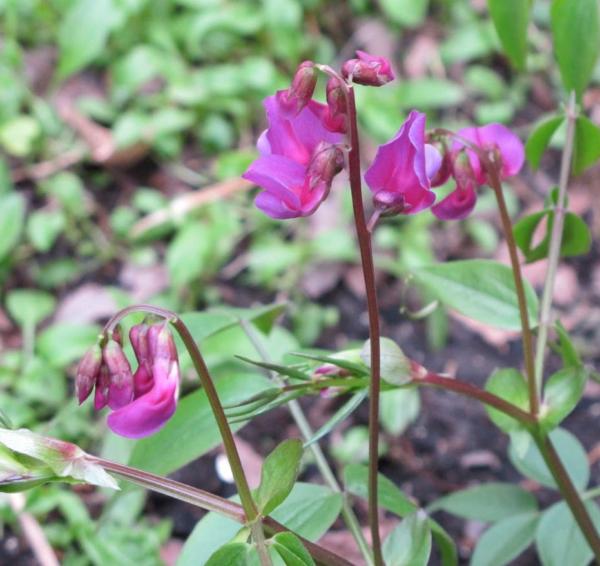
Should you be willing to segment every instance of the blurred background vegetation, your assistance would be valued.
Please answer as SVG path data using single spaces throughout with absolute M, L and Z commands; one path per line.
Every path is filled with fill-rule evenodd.
M 254 141 L 264 125 L 261 99 L 286 85 L 298 63 L 307 58 L 336 66 L 358 48 L 392 59 L 399 80 L 384 88 L 358 91 L 365 158 L 396 131 L 407 112 L 415 107 L 428 113 L 430 127 L 499 121 L 515 127 L 523 139 L 538 119 L 555 109 L 564 97 L 553 62 L 547 1 L 535 2 L 528 44 L 528 74 L 513 71 L 503 54 L 483 0 L 239 0 L 0 0 L 0 371 L 0 407 L 17 427 L 28 427 L 93 449 L 103 443 L 104 425 L 92 419 L 89 406 L 78 408 L 72 397 L 74 363 L 95 338 L 100 322 L 120 307 L 135 302 L 150 302 L 184 312 L 223 304 L 241 306 L 276 300 L 289 302 L 283 339 L 291 348 L 317 344 L 335 347 L 364 333 L 364 322 L 355 320 L 362 301 L 345 179 L 339 179 L 333 198 L 309 221 L 276 223 L 253 209 L 249 185 L 238 177 L 255 156 Z M 80 489 L 86 504 L 69 490 L 53 486 L 35 489 L 27 495 L 27 509 L 44 523 L 44 531 L 66 565 L 124 563 L 156 564 L 173 523 L 142 518 L 143 499 L 130 506 L 127 498 L 104 505 L 105 498 Z M 410 268 L 441 258 L 495 253 L 500 239 L 490 216 L 492 195 L 482 194 L 475 214 L 468 221 L 443 227 L 428 213 L 385 223 L 377 235 L 378 262 L 383 274 L 403 277 Z M 8 530 L 0 559 L 30 561 L 26 547 L 13 536 L 17 518 L 9 500 L 1 499 L 0 518 Z M 355 427 L 335 446 L 334 455 L 340 461 L 352 460 L 366 441 L 363 427 Z M 424 323 L 430 349 L 446 344 L 448 322 L 444 311 L 436 310 Z M 401 431 L 418 410 L 418 397 L 405 419 L 383 405 L 388 430 Z M 529 201 L 517 189 L 508 194 L 513 212 Z M 397 319 L 401 300 L 384 296 L 384 305 Z M 597 90 L 592 86 L 584 104 L 594 117 Z M 556 162 L 550 157 L 545 165 L 554 175 Z M 543 185 L 531 175 L 533 194 Z M 114 458 L 120 447 L 104 447 Z M 214 352 L 227 353 L 227 345 L 219 344 Z

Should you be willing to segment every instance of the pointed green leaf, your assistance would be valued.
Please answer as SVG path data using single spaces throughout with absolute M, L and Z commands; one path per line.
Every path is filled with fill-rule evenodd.
M 579 116 L 576 121 L 575 137 L 574 142 L 573 171 L 575 175 L 578 175 L 591 166 L 595 164 L 600 157 L 600 128 L 584 116 Z
M 310 554 L 306 549 L 299 538 L 294 534 L 290 532 L 279 533 L 272 538 L 273 547 L 281 557 L 287 566 L 314 566 L 315 564 Z
M 214 554 L 213 553 L 205 564 L 207 566 L 249 566 L 248 557 L 252 548 L 248 543 L 235 542 L 233 543 L 229 543 L 221 547 Z
M 478 541 L 471 559 L 470 566 L 505 566 L 518 556 L 533 542 L 539 519 L 539 513 L 512 516 L 497 522 L 485 531 Z
M 598 52 L 600 45 L 600 36 L 598 6 L 597 0 L 553 0 L 551 7 L 551 25 L 554 48 L 565 90 L 569 91 L 574 90 L 580 98 L 588 84 L 598 57 Z
M 581 398 L 587 378 L 587 371 L 581 366 L 577 367 L 564 368 L 551 376 L 546 383 L 544 389 L 543 401 L 540 412 L 540 418 L 542 427 L 547 431 L 556 427 L 575 407 Z
M 263 464 L 260 484 L 255 493 L 255 500 L 262 514 L 268 515 L 284 501 L 292 490 L 298 474 L 303 451 L 302 442 L 297 439 L 290 439 L 281 443 L 268 455 Z
M 530 493 L 515 485 L 496 482 L 492 482 L 457 491 L 435 501 L 427 507 L 430 512 L 441 510 L 463 518 L 477 520 L 485 522 L 494 522 L 505 519 L 517 514 L 522 514 L 537 511 L 537 503 L 535 497 Z
M 410 361 L 406 356 L 398 345 L 392 340 L 385 337 L 380 337 L 380 375 L 383 380 L 393 385 L 404 385 L 412 381 Z M 371 367 L 371 342 L 367 339 L 361 351 L 361 357 L 367 367 Z
M 529 410 L 529 399 L 528 388 L 525 380 L 521 373 L 515 369 L 509 368 L 497 370 L 491 375 L 486 384 L 485 388 L 488 392 L 492 393 L 525 411 Z M 485 409 L 493 423 L 497 426 L 504 432 L 509 433 L 523 428 L 522 424 L 510 416 L 485 404 Z
M 2 236 L 0 239 L 0 261 L 13 252 L 14 248 L 19 241 L 23 227 L 25 215 L 25 202 L 22 195 L 12 191 L 11 193 L 0 195 L 0 225 L 2 228 Z
M 468 317 L 495 327 L 511 330 L 520 330 L 520 317 L 512 272 L 509 267 L 491 260 L 462 260 L 438 264 L 413 270 L 415 280 L 442 303 Z M 537 320 L 538 300 L 534 290 L 529 283 L 525 280 L 525 290 L 530 320 Z
M 534 169 L 538 168 L 543 154 L 547 148 L 554 134 L 564 121 L 564 115 L 552 117 L 544 120 L 537 124 L 527 140 L 525 147 L 525 153 L 531 167 Z
M 384 542 L 382 549 L 386 566 L 427 566 L 431 552 L 431 530 L 426 512 L 420 511 L 416 511 L 403 520 L 388 536 Z
M 527 48 L 527 31 L 531 6 L 531 0 L 488 0 L 488 5 L 493 22 L 505 52 L 512 63 L 518 70 L 524 70 L 526 62 Z

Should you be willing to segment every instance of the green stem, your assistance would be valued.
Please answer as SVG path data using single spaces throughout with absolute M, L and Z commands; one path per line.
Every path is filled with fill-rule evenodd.
M 374 265 L 371 243 L 371 235 L 367 225 L 362 198 L 362 192 L 358 129 L 355 99 L 352 85 L 347 85 L 348 123 L 350 147 L 348 154 L 348 166 L 355 225 L 359 247 L 367 300 L 371 362 L 371 374 L 369 398 L 369 462 L 368 485 L 368 513 L 372 542 L 374 561 L 376 566 L 383 566 L 379 526 L 378 503 L 379 418 L 380 392 L 380 327 Z
M 489 184 L 494 191 L 498 205 L 504 233 L 510 257 L 518 302 L 522 331 L 523 352 L 527 379 L 531 415 L 539 414 L 539 397 L 536 389 L 533 352 L 533 337 L 529 321 L 529 317 L 522 273 L 510 218 L 503 193 L 499 173 L 501 165 L 497 160 L 496 156 L 493 152 L 491 155 L 486 155 L 483 161 L 488 175 Z
M 571 92 L 566 112 L 567 123 L 566 138 L 561 161 L 558 198 L 554 210 L 554 218 L 548 254 L 548 263 L 539 315 L 538 334 L 535 357 L 535 370 L 536 384 L 538 396 L 541 392 L 543 379 L 545 352 L 549 329 L 553 295 L 562 242 L 566 202 L 566 196 L 573 152 L 575 128 L 577 113 L 575 92 Z
M 147 305 L 135 305 L 124 309 L 115 315 L 106 325 L 105 331 L 110 332 L 123 317 L 132 312 L 148 312 L 165 318 L 172 324 L 179 334 L 191 358 L 215 417 L 234 479 L 248 522 L 253 524 L 260 515 L 252 496 L 235 443 L 233 435 L 212 379 L 201 353 L 186 325 L 174 312 L 158 307 Z M 262 566 L 272 566 L 266 548 L 263 553 L 259 548 Z M 256 543 L 260 547 L 260 540 Z
M 553 445 L 551 439 L 545 434 L 540 432 L 534 435 L 534 439 L 548 467 L 572 513 L 577 523 L 594 554 L 597 564 L 600 564 L 600 538 L 580 495 L 573 484 L 570 477 Z
M 367 565 L 371 566 L 373 562 L 371 551 L 365 539 L 358 521 L 347 498 L 344 493 L 342 501 L 342 516 L 360 551 Z M 334 492 L 343 493 L 341 488 L 319 444 L 313 443 L 310 448 L 318 468 L 325 481 Z M 299 403 L 295 400 L 291 400 L 287 404 L 289 410 L 305 441 L 310 440 L 315 434 Z M 273 363 L 260 337 L 252 324 L 245 320 L 240 320 L 240 324 L 262 360 L 267 363 Z M 270 371 L 268 373 L 272 381 L 279 385 L 284 385 L 284 381 L 274 372 Z

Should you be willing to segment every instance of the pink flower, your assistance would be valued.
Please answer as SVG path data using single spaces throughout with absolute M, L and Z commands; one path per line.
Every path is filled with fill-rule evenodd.
M 357 59 L 351 59 L 345 62 L 342 67 L 342 74 L 344 78 L 351 78 L 352 82 L 359 84 L 370 86 L 381 86 L 395 79 L 389 60 L 383 57 L 370 56 L 367 52 L 356 50 Z
M 84 401 L 95 386 L 94 409 L 99 410 L 107 406 L 113 410 L 109 415 L 107 421 L 109 427 L 117 434 L 131 438 L 140 438 L 151 434 L 160 429 L 175 412 L 178 394 L 179 376 L 179 367 L 177 354 L 172 336 L 166 323 L 149 326 L 142 324 L 133 327 L 130 332 L 130 337 L 139 365 L 134 375 L 119 343 L 112 339 L 102 348 L 102 362 L 98 367 L 96 345 L 83 359 L 78 370 L 77 381 L 77 392 L 80 402 Z
M 519 138 L 504 125 L 496 123 L 492 123 L 482 127 L 471 127 L 463 129 L 457 132 L 457 139 L 453 142 L 452 151 L 456 153 L 465 146 L 459 139 L 463 138 L 478 146 L 485 151 L 494 151 L 501 161 L 501 180 L 515 175 L 519 172 L 523 165 L 525 157 L 524 147 Z M 467 148 L 467 152 L 473 172 L 479 185 L 487 184 L 487 176 L 484 168 L 475 152 Z
M 108 426 L 117 434 L 131 438 L 139 438 L 152 434 L 161 428 L 175 412 L 177 403 L 179 380 L 179 369 L 178 358 L 173 339 L 166 323 L 151 326 L 146 332 L 144 338 L 137 337 L 132 343 L 135 349 L 137 344 L 136 356 L 151 368 L 151 378 L 147 375 L 136 383 L 136 397 L 128 404 L 110 414 L 107 420 Z M 148 343 L 143 346 L 145 339 Z M 141 352 L 140 348 L 147 348 Z
M 394 138 L 378 148 L 375 159 L 365 174 L 365 179 L 374 196 L 375 207 L 386 213 L 414 214 L 430 206 L 435 201 L 435 195 L 431 190 L 431 178 L 437 173 L 442 161 L 440 154 L 433 146 L 425 143 L 425 115 L 416 111 L 412 111 Z
M 490 124 L 479 128 L 471 127 L 459 131 L 450 151 L 446 153 L 445 159 L 450 161 L 453 175 L 456 181 L 456 188 L 446 197 L 432 207 L 432 213 L 439 218 L 445 220 L 453 220 L 464 219 L 472 212 L 476 203 L 478 186 L 488 183 L 487 173 L 476 152 L 467 148 L 460 137 L 478 146 L 486 152 L 494 152 L 501 165 L 500 172 L 501 180 L 514 175 L 520 171 L 524 161 L 524 147 L 518 137 L 502 124 Z
M 298 66 L 291 85 L 289 89 L 278 92 L 276 96 L 281 107 L 286 113 L 297 114 L 308 104 L 312 97 L 317 81 L 317 71 L 312 61 L 305 61 Z
M 325 149 L 334 165 L 340 163 L 341 150 L 335 146 L 341 142 L 342 136 L 327 129 L 323 124 L 328 112 L 327 106 L 311 100 L 295 116 L 283 108 L 276 95 L 266 98 L 264 104 L 268 119 L 269 127 L 260 137 L 257 144 L 260 155 L 243 175 L 244 178 L 255 183 L 265 190 L 257 196 L 255 203 L 258 208 L 273 218 L 284 219 L 305 216 L 312 214 L 328 194 L 332 178 L 320 175 L 314 175 L 315 166 L 310 166 L 318 155 L 320 160 Z

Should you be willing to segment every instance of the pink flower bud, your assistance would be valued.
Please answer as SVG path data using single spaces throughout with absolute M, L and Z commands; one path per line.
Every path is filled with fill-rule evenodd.
M 370 86 L 381 86 L 391 81 L 395 78 L 390 63 L 386 58 L 372 56 L 362 51 L 356 51 L 357 59 L 352 59 L 345 62 L 342 67 L 342 74 L 344 78 L 349 79 L 358 84 Z
M 95 385 L 100 373 L 100 369 L 102 364 L 102 352 L 100 346 L 96 344 L 86 352 L 78 367 L 75 382 L 76 394 L 80 405 L 88 398 Z
M 326 142 L 321 142 L 317 147 L 308 168 L 308 175 L 311 180 L 311 184 L 315 185 L 321 182 L 330 185 L 335 175 L 343 169 L 344 165 L 344 154 L 340 147 Z
M 153 384 L 152 369 L 152 359 L 148 337 L 150 327 L 146 324 L 142 323 L 132 327 L 129 334 L 130 340 L 139 365 L 133 376 L 134 384 L 134 399 L 146 393 L 151 389 Z
M 437 217 L 443 220 L 458 220 L 466 218 L 472 211 L 475 207 L 477 198 L 476 191 L 478 184 L 475 173 L 472 168 L 470 160 L 465 149 L 461 149 L 458 153 L 454 153 L 451 167 L 454 178 L 456 182 L 456 188 L 443 199 L 432 207 L 432 213 Z
M 104 347 L 103 352 L 103 356 L 104 362 L 108 369 L 109 379 L 110 380 L 108 392 L 108 404 L 111 409 L 117 409 L 126 405 L 132 401 L 134 388 L 133 385 L 133 378 L 130 365 L 121 347 L 116 341 L 111 339 L 107 343 Z
M 276 95 L 279 103 L 286 112 L 296 115 L 306 106 L 311 99 L 317 82 L 317 71 L 312 61 L 305 61 L 298 66 L 291 85 L 289 89 L 283 91 L 279 91 Z
M 100 371 L 96 385 L 94 400 L 94 410 L 100 410 L 106 406 L 108 402 L 110 379 L 109 370 L 104 362 L 101 366 Z
M 340 80 L 332 76 L 328 81 L 326 87 L 326 97 L 331 116 L 334 118 L 341 115 L 344 116 L 347 114 L 347 101 L 345 87 Z

